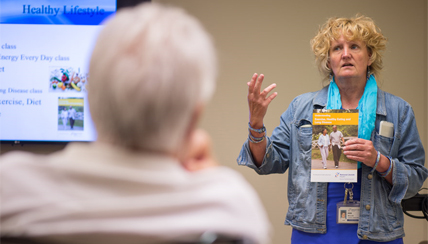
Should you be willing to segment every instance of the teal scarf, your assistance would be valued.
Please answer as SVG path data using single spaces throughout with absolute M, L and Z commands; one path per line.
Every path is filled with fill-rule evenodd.
M 367 81 L 363 95 L 359 101 L 358 107 L 359 113 L 358 138 L 370 140 L 372 132 L 375 127 L 376 114 L 377 102 L 377 84 L 375 79 L 372 74 Z M 342 107 L 341 97 L 338 86 L 333 78 L 329 86 L 328 93 L 328 97 L 326 109 L 341 109 Z

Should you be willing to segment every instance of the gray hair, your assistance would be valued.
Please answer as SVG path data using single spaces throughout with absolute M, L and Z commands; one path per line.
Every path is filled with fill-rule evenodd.
M 169 153 L 177 153 L 185 139 L 191 123 L 195 122 L 194 114 L 198 106 L 205 104 L 211 97 L 215 89 L 216 69 L 216 58 L 214 46 L 210 37 L 198 21 L 181 10 L 173 7 L 167 7 L 151 3 L 146 3 L 132 8 L 120 10 L 106 25 L 100 33 L 93 51 L 89 69 L 88 96 L 91 113 L 98 135 L 98 139 L 132 149 L 158 151 Z

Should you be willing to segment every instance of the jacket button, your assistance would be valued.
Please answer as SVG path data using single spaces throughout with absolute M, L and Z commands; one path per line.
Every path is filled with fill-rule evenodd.
M 366 177 L 370 180 L 374 177 L 372 176 L 374 175 L 370 174 Z
M 363 235 L 363 237 L 361 237 L 365 240 L 367 240 L 368 239 L 367 235 Z
M 366 210 L 370 210 L 371 208 L 371 206 L 370 205 L 366 205 L 365 208 Z

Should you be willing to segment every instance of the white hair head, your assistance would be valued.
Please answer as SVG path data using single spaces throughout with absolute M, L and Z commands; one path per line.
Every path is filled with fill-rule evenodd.
M 133 149 L 159 151 L 169 153 L 176 153 L 184 142 L 190 126 L 194 121 L 194 114 L 198 106 L 207 102 L 211 97 L 215 89 L 216 69 L 216 60 L 214 47 L 211 39 L 200 23 L 180 9 L 147 3 L 132 8 L 120 10 L 106 25 L 99 35 L 91 57 L 88 87 L 88 97 L 92 118 L 98 133 L 98 139 L 107 142 Z

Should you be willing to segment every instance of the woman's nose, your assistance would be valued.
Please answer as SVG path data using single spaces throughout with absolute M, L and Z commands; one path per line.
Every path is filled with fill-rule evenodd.
M 344 47 L 343 50 L 342 54 L 342 58 L 346 58 L 350 56 L 350 52 L 348 51 L 350 51 L 348 47 Z

